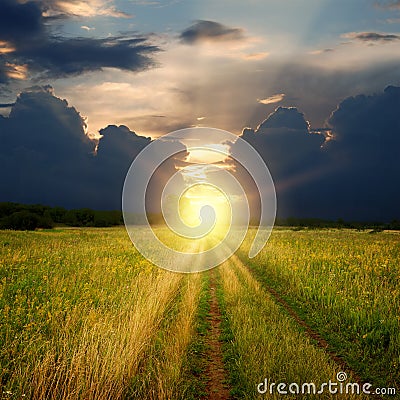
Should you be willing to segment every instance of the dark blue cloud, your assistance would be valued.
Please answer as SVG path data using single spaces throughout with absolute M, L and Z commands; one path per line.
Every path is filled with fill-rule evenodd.
M 379 42 L 383 43 L 387 42 L 391 42 L 395 41 L 400 40 L 400 35 L 386 33 L 368 32 L 351 32 L 344 35 L 343 36 L 343 37 L 360 41 L 365 42 Z
M 80 74 L 91 71 L 97 71 L 107 67 L 131 71 L 141 71 L 154 65 L 151 55 L 159 50 L 156 46 L 149 45 L 146 38 L 140 37 L 127 38 L 127 37 L 118 36 L 105 39 L 81 38 L 74 38 L 70 39 L 62 38 L 51 38 L 41 43 L 38 43 L 22 50 L 17 50 L 15 54 L 19 61 L 27 64 L 30 70 L 38 71 L 43 78 L 48 77 L 57 78 Z
M 54 97 L 50 87 L 34 87 L 20 94 L 8 118 L 0 118 L 0 135 L 1 149 L 0 154 L 2 198 L 14 201 L 34 203 L 39 202 L 48 202 L 52 204 L 65 203 L 67 198 L 73 204 L 77 204 L 82 201 L 89 201 L 90 197 L 86 190 L 87 177 L 86 175 L 96 144 L 85 135 L 85 123 L 79 113 L 64 100 Z
M 45 27 L 39 2 L 29 1 L 24 3 L 13 0 L 2 0 L 0 3 L 0 39 L 14 43 L 14 44 L 32 40 L 32 38 L 42 37 L 45 33 Z
M 148 43 L 148 37 L 133 35 L 112 36 L 107 38 L 99 38 L 65 37 L 53 34 L 48 18 L 43 18 L 43 11 L 49 6 L 44 3 L 33 1 L 21 3 L 16 0 L 1 0 L 0 5 L 0 41 L 11 44 L 14 50 L 0 56 L 0 83 L 7 83 L 10 79 L 7 73 L 7 64 L 23 64 L 28 66 L 28 71 L 38 74 L 41 78 L 48 77 L 57 78 L 80 74 L 90 71 L 97 71 L 109 67 L 132 71 L 140 71 L 155 65 L 152 56 L 159 51 L 158 47 Z
M 400 217 L 400 188 L 397 183 L 400 172 L 400 161 L 398 155 L 400 144 L 400 119 L 398 111 L 400 107 L 400 88 L 388 86 L 383 93 L 368 96 L 362 95 L 345 99 L 332 114 L 327 123 L 327 128 L 319 134 L 313 134 L 303 116 L 295 109 L 279 108 L 266 119 L 255 131 L 248 128 L 243 131 L 242 137 L 253 145 L 260 153 L 268 165 L 276 185 L 278 198 L 278 214 L 282 217 L 294 216 L 384 221 Z
M 243 29 L 239 28 L 231 28 L 217 22 L 205 20 L 198 20 L 192 25 L 181 33 L 179 37 L 183 43 L 190 44 L 195 44 L 200 42 L 209 41 L 235 41 L 244 39 Z
M 330 162 L 336 166 L 337 172 L 331 175 L 329 179 L 334 190 L 329 191 L 336 202 L 330 202 L 340 208 L 348 209 L 355 214 L 369 215 L 377 220 L 388 219 L 392 217 L 399 218 L 400 188 L 398 181 L 400 174 L 400 161 L 398 156 L 400 147 L 400 119 L 398 111 L 400 107 L 400 87 L 389 86 L 381 93 L 369 96 L 361 95 L 345 99 L 332 114 L 328 121 L 328 125 L 332 130 L 335 139 L 327 143 L 327 150 L 331 158 Z
M 86 205 L 95 208 L 119 209 L 121 202 L 122 183 L 131 162 L 141 149 L 150 142 L 149 138 L 138 136 L 125 127 L 109 126 L 100 132 L 105 135 L 99 142 L 90 139 L 86 134 L 86 126 L 85 121 L 76 109 L 68 105 L 67 101 L 56 97 L 49 86 L 31 88 L 20 94 L 8 117 L 0 117 L 0 174 L 1 200 L 31 203 L 40 203 L 70 207 L 82 207 Z M 98 156 L 94 152 L 98 144 Z
M 253 145 L 266 161 L 276 185 L 278 198 L 278 215 L 282 217 L 296 216 L 301 217 L 342 218 L 350 220 L 377 220 L 386 221 L 400 217 L 400 189 L 398 182 L 400 167 L 398 152 L 400 145 L 400 120 L 398 112 L 400 105 L 400 87 L 389 86 L 381 93 L 369 96 L 362 95 L 345 99 L 331 115 L 323 133 L 314 133 L 303 114 L 295 108 L 280 107 L 272 113 L 255 129 L 245 128 L 241 137 Z M 0 117 L 0 201 L 13 201 L 79 207 L 114 209 L 120 207 L 123 182 L 131 162 L 144 147 L 151 142 L 150 138 L 138 135 L 125 126 L 110 125 L 99 132 L 103 135 L 99 142 L 90 139 L 86 134 L 85 120 L 67 101 L 56 97 L 50 86 L 31 88 L 20 94 L 8 117 Z M 180 157 L 172 159 L 156 173 L 149 191 L 149 197 L 158 198 L 163 185 L 186 156 L 184 145 L 177 143 L 165 142 L 181 153 Z M 239 177 L 252 191 L 251 178 L 244 173 Z M 232 152 L 234 157 L 236 147 L 233 143 Z M 256 196 L 252 195 L 256 205 Z
M 314 168 L 316 163 L 324 156 L 321 147 L 325 140 L 324 136 L 320 134 L 311 133 L 308 122 L 305 120 L 304 115 L 295 108 L 279 107 L 272 113 L 254 130 L 247 128 L 243 130 L 242 137 L 255 147 L 260 152 L 267 164 L 277 184 L 282 186 L 288 180 L 299 173 L 303 174 L 307 171 Z
M 127 127 L 122 125 L 120 126 L 110 125 L 105 128 L 100 130 L 100 134 L 103 135 L 98 146 L 97 156 L 95 157 L 95 161 L 97 173 L 95 177 L 97 189 L 101 197 L 100 204 L 97 205 L 98 208 L 117 209 L 121 208 L 122 190 L 126 174 L 133 160 L 144 147 L 151 142 L 150 138 L 137 135 Z
M 321 177 L 325 169 L 324 162 L 326 156 L 322 146 L 326 140 L 324 135 L 311 132 L 309 125 L 303 114 L 293 107 L 279 107 L 272 113 L 254 130 L 250 128 L 244 128 L 241 137 L 252 145 L 261 155 L 269 169 L 275 184 L 278 198 L 278 216 L 282 217 L 295 216 L 314 217 L 314 210 L 310 210 L 309 191 L 308 185 Z M 249 179 L 237 168 L 239 177 L 242 182 Z M 235 157 L 235 144 L 230 149 Z M 251 197 L 257 203 L 257 196 L 253 193 Z M 255 191 L 253 186 L 249 191 Z

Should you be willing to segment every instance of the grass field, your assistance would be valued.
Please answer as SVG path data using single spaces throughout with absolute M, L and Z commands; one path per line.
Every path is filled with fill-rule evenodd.
M 185 399 L 220 398 L 212 381 L 217 378 L 230 390 L 232 399 L 266 398 L 267 394 L 258 394 L 256 386 L 266 378 L 274 382 L 315 382 L 316 386 L 334 379 L 340 370 L 348 374 L 347 382 L 368 381 L 375 387 L 395 387 L 400 394 L 400 233 L 371 233 L 346 230 L 297 231 L 276 229 L 262 253 L 250 261 L 245 256 L 251 239 L 246 240 L 238 253 L 220 267 L 205 273 L 184 275 L 167 272 L 153 266 L 137 253 L 123 228 L 83 228 L 28 232 L 0 231 L 0 368 L 1 396 L 5 399 Z M 209 349 L 211 325 L 221 319 L 219 328 L 224 374 L 216 376 L 210 366 L 218 361 Z M 323 349 L 307 331 L 305 324 L 321 336 L 330 345 Z M 319 395 L 305 395 L 301 398 L 335 398 L 339 396 L 326 392 Z M 218 309 L 209 308 L 214 291 L 218 300 Z M 274 293 L 279 293 L 293 312 L 281 305 Z M 369 396 L 347 394 L 342 398 L 365 398 Z M 283 398 L 276 391 L 267 398 Z M 340 365 L 333 353 L 344 361 Z M 285 398 L 300 398 L 290 393 Z M 294 312 L 305 325 L 299 324 Z

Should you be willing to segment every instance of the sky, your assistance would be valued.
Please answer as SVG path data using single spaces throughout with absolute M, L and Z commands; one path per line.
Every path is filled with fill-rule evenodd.
M 400 1 L 392 0 L 248 0 L 164 0 L 1 0 L 0 6 L 0 164 L 2 171 L 0 201 L 38 202 L 69 207 L 119 208 L 123 181 L 132 159 L 152 140 L 177 129 L 199 126 L 223 129 L 241 136 L 258 150 L 268 165 L 277 188 L 279 215 L 374 220 L 399 219 L 398 158 L 400 123 L 399 115 L 400 99 Z

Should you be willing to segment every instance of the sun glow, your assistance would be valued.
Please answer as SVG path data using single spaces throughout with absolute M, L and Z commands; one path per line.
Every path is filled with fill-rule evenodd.
M 193 163 L 206 163 L 210 164 L 225 161 L 227 157 L 226 155 L 229 150 L 229 146 L 227 144 L 217 143 L 210 144 L 205 144 L 202 148 L 198 148 L 194 146 L 188 146 L 187 150 L 189 154 L 187 160 L 188 162 Z
M 187 226 L 194 227 L 199 226 L 202 222 L 208 225 L 213 224 L 213 227 L 208 234 L 212 235 L 216 234 L 220 235 L 227 231 L 231 221 L 231 207 L 227 198 L 220 190 L 213 186 L 208 184 L 198 184 L 192 186 L 184 192 L 179 201 L 179 212 L 182 220 Z

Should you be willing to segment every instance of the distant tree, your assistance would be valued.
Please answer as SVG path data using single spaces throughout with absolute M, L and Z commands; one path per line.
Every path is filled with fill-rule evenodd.
M 67 212 L 68 211 L 64 208 L 60 207 L 54 207 L 49 210 L 50 218 L 56 223 L 64 223 L 65 221 L 65 215 Z
M 15 212 L 7 217 L 3 217 L 0 221 L 0 226 L 2 229 L 25 230 L 34 230 L 38 227 L 40 219 L 38 215 L 26 210 Z
M 78 209 L 70 210 L 66 212 L 64 220 L 67 225 L 82 227 L 87 226 L 94 226 L 94 219 L 95 213 L 93 210 L 86 208 L 82 208 L 84 209 Z
M 400 221 L 396 220 L 392 220 L 388 226 L 388 229 L 396 230 L 400 230 Z
M 7 202 L 3 202 L 1 203 L 0 204 L 0 218 L 1 218 L 12 215 L 14 212 L 21 211 L 22 207 L 21 205 L 17 203 Z
M 54 221 L 52 218 L 51 213 L 51 209 L 46 209 L 42 217 L 41 218 L 40 216 L 38 228 L 50 229 L 54 227 Z

